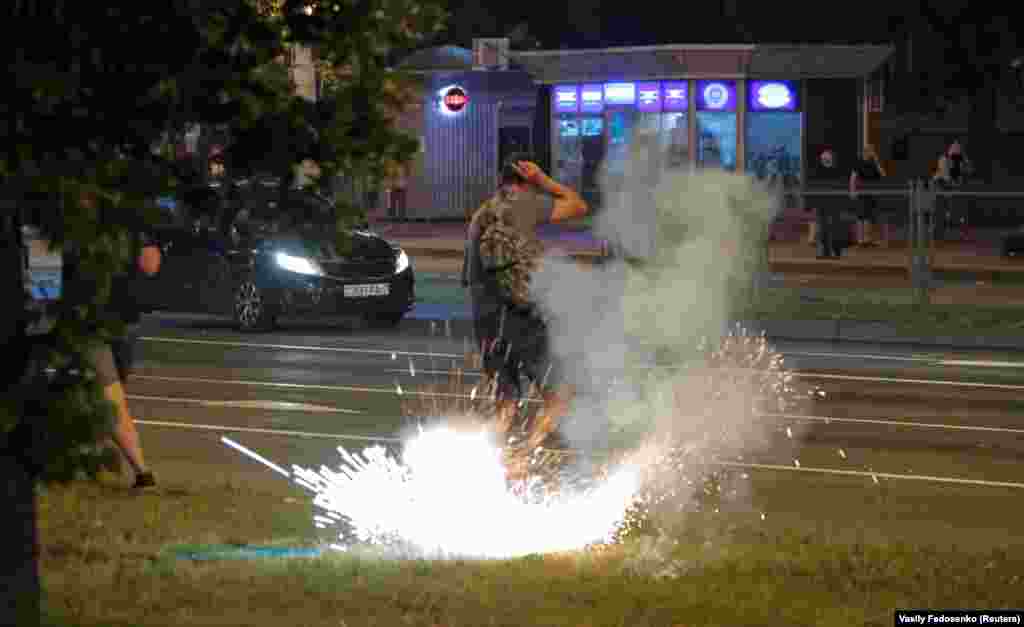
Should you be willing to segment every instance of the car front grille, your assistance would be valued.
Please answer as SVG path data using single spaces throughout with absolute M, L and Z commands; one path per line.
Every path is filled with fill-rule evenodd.
M 321 261 L 320 264 L 327 276 L 333 278 L 347 281 L 374 278 L 390 278 L 394 273 L 395 261 L 390 258 L 375 258 L 373 259 L 365 259 L 334 261 Z

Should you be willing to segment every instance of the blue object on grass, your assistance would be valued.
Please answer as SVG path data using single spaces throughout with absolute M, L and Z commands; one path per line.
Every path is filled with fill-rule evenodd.
M 225 546 L 223 547 L 211 547 L 200 550 L 173 550 L 172 552 L 177 558 L 195 561 L 206 561 L 248 559 L 289 558 L 311 558 L 318 557 L 324 553 L 325 549 L 320 547 L 265 547 L 243 546 Z

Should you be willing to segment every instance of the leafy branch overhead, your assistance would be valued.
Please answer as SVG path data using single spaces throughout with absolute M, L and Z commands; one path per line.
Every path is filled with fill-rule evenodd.
M 155 199 L 188 182 L 167 148 L 180 140 L 192 125 L 228 127 L 227 167 L 238 171 L 266 167 L 279 174 L 308 159 L 326 175 L 340 172 L 380 177 L 412 154 L 416 144 L 392 125 L 405 101 L 406 78 L 388 72 L 391 56 L 420 44 L 440 33 L 445 16 L 438 4 L 408 0 L 370 0 L 329 2 L 278 0 L 176 0 L 158 3 L 138 2 L 101 6 L 73 0 L 17 0 L 0 9 L 8 45 L 8 75 L 2 107 L 8 123 L 1 126 L 0 175 L 4 199 L 15 203 L 24 219 L 37 222 L 55 250 L 77 251 L 79 271 L 63 292 L 53 336 L 50 364 L 64 371 L 77 364 L 86 375 L 47 390 L 6 395 L 0 414 L 20 420 L 0 419 L 0 439 L 9 435 L 19 421 L 49 431 L 44 457 L 51 478 L 66 478 L 95 466 L 97 436 L 109 432 L 112 416 L 82 358 L 91 344 L 119 331 L 106 312 L 114 276 L 132 263 L 135 251 L 131 236 L 154 222 Z M 312 50 L 324 76 L 323 98 L 311 103 L 296 95 L 285 59 L 297 47 Z

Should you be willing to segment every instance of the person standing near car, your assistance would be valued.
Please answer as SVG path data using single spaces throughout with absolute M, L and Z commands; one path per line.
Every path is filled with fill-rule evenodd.
M 137 231 L 133 236 L 136 254 L 130 267 L 124 269 L 113 277 L 110 298 L 101 310 L 100 316 L 107 321 L 116 321 L 125 325 L 123 334 L 93 348 L 88 355 L 106 399 L 116 407 L 117 420 L 113 435 L 114 443 L 132 468 L 134 475 L 133 487 L 138 489 L 155 487 L 155 477 L 146 464 L 138 432 L 128 405 L 124 385 L 132 367 L 138 324 L 141 318 L 140 304 L 142 280 L 159 272 L 162 256 L 159 247 Z M 84 302 L 91 299 L 97 286 L 80 267 L 77 248 L 72 243 L 65 252 L 64 270 L 69 301 Z M 95 203 L 94 199 L 87 197 L 82 199 L 82 203 Z
M 536 233 L 539 224 L 562 221 L 585 215 L 589 208 L 578 193 L 552 179 L 524 153 L 510 156 L 501 169 L 499 191 L 475 213 L 469 227 L 466 255 L 466 279 L 471 291 L 475 330 L 482 354 L 484 375 L 499 386 L 498 429 L 507 429 L 517 402 L 520 374 L 540 389 L 544 404 L 536 416 L 534 433 L 540 440 L 554 430 L 557 420 L 567 413 L 573 392 L 568 382 L 563 380 L 551 353 L 547 325 L 530 293 L 530 278 L 537 269 L 544 249 Z
M 873 145 L 867 144 L 864 148 L 862 157 L 850 174 L 849 183 L 850 198 L 854 200 L 860 200 L 858 219 L 855 232 L 856 237 L 855 244 L 860 247 L 877 247 L 878 243 L 874 236 L 874 231 L 879 225 L 879 214 L 877 200 L 869 194 L 860 199 L 860 190 L 862 182 L 873 182 L 881 180 L 886 174 Z

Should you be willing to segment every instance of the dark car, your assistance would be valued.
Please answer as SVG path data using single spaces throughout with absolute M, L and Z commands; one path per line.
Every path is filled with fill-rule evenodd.
M 374 326 L 395 326 L 413 306 L 415 299 L 414 272 L 406 254 L 398 246 L 367 230 L 350 230 L 348 241 L 338 239 L 334 203 L 313 192 L 290 189 L 282 208 L 277 182 L 264 180 L 234 182 L 191 189 L 167 204 L 168 224 L 155 228 L 153 234 L 164 255 L 159 275 L 147 282 L 146 309 L 230 316 L 241 331 L 271 330 L 281 317 L 325 317 L 358 315 Z

